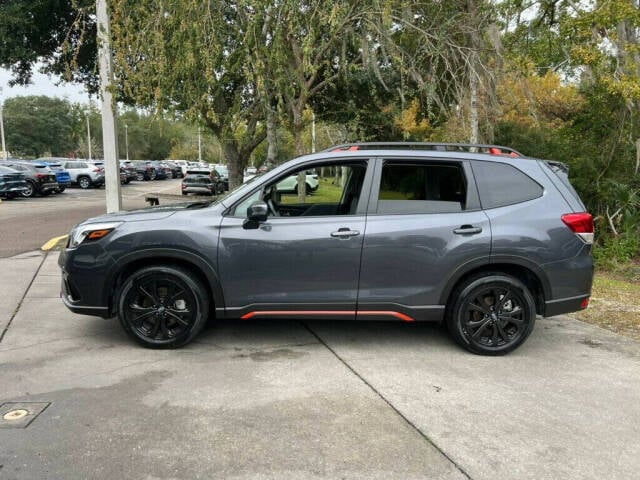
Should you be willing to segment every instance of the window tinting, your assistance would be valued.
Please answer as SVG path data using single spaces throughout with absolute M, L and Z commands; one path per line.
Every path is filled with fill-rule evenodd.
M 449 213 L 463 210 L 466 202 L 466 182 L 461 166 L 456 164 L 413 164 L 390 162 L 385 162 L 382 172 L 377 213 L 397 214 L 408 213 Z
M 543 192 L 543 188 L 536 182 L 528 176 L 516 168 L 508 164 L 492 162 L 481 162 L 477 161 L 473 163 L 473 169 L 478 185 L 481 203 L 484 209 L 493 208 L 509 205 L 531 200 L 542 196 Z

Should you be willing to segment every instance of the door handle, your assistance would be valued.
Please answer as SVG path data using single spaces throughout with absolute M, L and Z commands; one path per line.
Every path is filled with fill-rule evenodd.
M 481 227 L 475 227 L 471 225 L 462 225 L 461 227 L 453 230 L 453 233 L 458 234 L 475 234 L 483 232 Z
M 335 238 L 347 239 L 354 236 L 360 235 L 360 232 L 356 230 L 351 230 L 348 228 L 341 228 L 337 231 L 333 231 L 330 235 Z

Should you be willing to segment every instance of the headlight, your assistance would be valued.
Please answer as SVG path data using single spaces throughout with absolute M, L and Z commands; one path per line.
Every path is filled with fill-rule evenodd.
M 95 241 L 105 237 L 116 228 L 124 222 L 109 222 L 107 223 L 97 223 L 77 226 L 70 232 L 68 248 L 74 248 L 84 242 L 91 241 Z

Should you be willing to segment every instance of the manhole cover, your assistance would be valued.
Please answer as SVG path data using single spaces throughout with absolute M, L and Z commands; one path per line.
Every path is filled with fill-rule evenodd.
M 51 404 L 48 402 L 10 402 L 0 405 L 0 428 L 25 428 L 41 413 Z
M 3 419 L 9 421 L 13 421 L 18 420 L 28 415 L 29 413 L 27 410 L 23 409 L 14 409 L 16 410 L 12 410 L 7 413 L 3 415 Z

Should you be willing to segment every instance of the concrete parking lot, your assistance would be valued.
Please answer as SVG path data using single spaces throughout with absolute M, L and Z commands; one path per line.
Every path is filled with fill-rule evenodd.
M 54 253 L 33 252 L 0 260 L 3 299 L 0 311 L 0 412 L 23 401 L 21 408 L 45 409 L 25 428 L 13 428 L 0 420 L 0 479 L 103 478 L 466 479 L 637 479 L 640 466 L 640 343 L 565 317 L 539 320 L 529 341 L 507 357 L 493 358 L 474 356 L 458 348 L 438 326 L 391 323 L 256 321 L 212 323 L 195 343 L 177 351 L 150 351 L 132 344 L 115 321 L 74 315 L 65 309 L 58 297 L 60 277 Z

